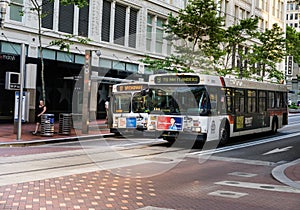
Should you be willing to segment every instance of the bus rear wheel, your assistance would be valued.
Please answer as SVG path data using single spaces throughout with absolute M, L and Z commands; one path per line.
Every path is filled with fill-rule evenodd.
M 223 121 L 220 127 L 219 140 L 219 145 L 224 145 L 229 141 L 230 137 L 230 135 L 229 126 L 227 122 Z

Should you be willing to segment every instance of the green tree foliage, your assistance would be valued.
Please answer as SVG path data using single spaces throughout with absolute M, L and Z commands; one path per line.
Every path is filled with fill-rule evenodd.
M 224 56 L 220 57 L 221 58 L 215 62 L 219 62 L 218 74 L 224 76 L 228 74 L 240 74 L 240 77 L 248 77 L 247 70 L 243 71 L 244 66 L 238 66 L 237 69 L 235 65 L 236 61 L 236 56 L 237 54 L 240 61 L 240 65 L 242 65 L 242 61 L 247 60 L 247 54 L 245 54 L 245 48 L 248 48 L 249 53 L 251 48 L 247 43 L 248 41 L 253 39 L 258 36 L 257 27 L 258 22 L 258 18 L 250 18 L 244 19 L 239 21 L 239 23 L 228 27 L 225 34 L 225 39 L 220 45 L 224 52 Z
M 148 59 L 143 60 L 150 68 L 154 69 L 158 67 L 169 70 L 177 71 L 192 71 L 192 68 L 200 67 L 205 68 L 204 63 L 207 69 L 211 63 L 211 57 L 218 58 L 220 52 L 218 46 L 223 37 L 223 18 L 218 15 L 217 10 L 217 6 L 214 0 L 191 0 L 185 9 L 180 10 L 177 16 L 175 16 L 171 13 L 168 18 L 168 22 L 165 26 L 165 32 L 169 35 L 165 38 L 169 41 L 172 42 L 175 49 L 175 55 L 166 58 L 165 61 L 157 61 L 153 62 Z M 150 65 L 155 64 L 154 67 Z
M 286 49 L 287 55 L 292 55 L 295 63 L 296 63 L 300 64 L 300 33 L 298 32 L 293 28 L 289 26 L 287 26 L 286 31 Z
M 259 34 L 258 39 L 260 42 L 260 44 L 254 44 L 253 48 L 253 52 L 250 59 L 250 64 L 253 74 L 260 74 L 259 80 L 263 81 L 263 79 L 267 72 L 270 79 L 275 78 L 280 82 L 284 77 L 282 72 L 276 68 L 276 64 L 281 62 L 284 58 L 286 54 L 285 49 L 285 44 L 284 33 L 280 27 L 275 23 L 271 29 L 267 29 L 262 33 Z M 253 66 L 258 63 L 259 68 Z
M 168 24 L 165 25 L 165 32 L 169 35 L 165 38 L 172 43 L 175 50 L 173 55 L 169 56 L 164 59 L 152 59 L 148 57 L 142 61 L 153 71 L 163 69 L 168 71 L 181 72 L 198 72 L 212 74 L 216 74 L 224 76 L 229 75 L 237 75 L 241 78 L 252 78 L 262 80 L 266 74 L 272 79 L 276 78 L 279 82 L 283 77 L 283 73 L 276 68 L 276 64 L 282 61 L 285 55 L 285 50 L 283 33 L 279 26 L 275 24 L 272 29 L 268 29 L 263 32 L 258 32 L 258 18 L 251 18 L 239 20 L 238 23 L 230 26 L 226 30 L 224 27 L 224 20 L 218 12 L 219 9 L 213 0 L 191 0 L 185 9 L 180 10 L 177 15 L 170 14 L 168 18 Z

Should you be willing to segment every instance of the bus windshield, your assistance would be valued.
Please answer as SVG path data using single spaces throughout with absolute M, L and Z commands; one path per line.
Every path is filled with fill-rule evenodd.
M 210 102 L 207 90 L 206 90 L 205 86 L 190 87 L 184 86 L 186 87 L 181 87 L 175 86 L 177 87 L 159 87 L 151 88 L 152 91 L 153 109 L 162 111 L 167 114 L 192 114 L 190 113 L 199 114 L 208 111 L 210 108 Z
M 132 96 L 131 93 L 119 93 L 121 94 L 116 94 L 114 95 L 113 106 L 113 112 L 116 113 L 128 113 L 130 112 L 130 108 L 131 100 Z
M 153 104 L 151 99 L 151 95 L 147 94 L 147 95 L 142 94 L 142 92 L 138 92 L 133 94 L 132 105 L 132 112 L 135 113 L 148 113 L 154 109 Z

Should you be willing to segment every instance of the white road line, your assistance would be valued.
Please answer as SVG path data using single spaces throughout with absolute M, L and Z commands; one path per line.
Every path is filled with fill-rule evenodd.
M 271 166 L 277 165 L 278 164 L 274 162 L 264 161 L 256 160 L 252 160 L 237 158 L 223 157 L 213 156 L 205 155 L 207 156 L 202 155 L 201 156 L 197 158 L 199 158 L 199 162 L 203 157 L 203 160 L 207 160 L 207 159 L 211 160 L 224 161 L 228 162 L 239 163 L 251 165 Z
M 212 149 L 204 151 L 194 152 L 195 153 L 190 153 L 187 155 L 203 155 L 214 154 L 229 151 L 233 150 L 238 149 L 249 147 L 266 143 L 277 141 L 284 139 L 293 137 L 298 136 L 300 136 L 300 132 L 296 132 L 298 133 L 287 134 L 289 135 L 278 136 L 271 138 L 261 140 L 237 145 L 229 146 L 220 148 Z
M 234 198 L 238 198 L 248 195 L 248 193 L 243 193 L 231 191 L 223 191 L 220 190 L 213 192 L 207 194 L 210 195 L 223 197 Z
M 288 186 L 276 185 L 265 184 L 257 183 L 246 182 L 232 181 L 219 181 L 221 182 L 216 182 L 213 184 L 228 186 L 244 188 L 258 189 L 260 190 L 273 191 L 280 192 L 295 193 L 300 194 L 300 190 Z

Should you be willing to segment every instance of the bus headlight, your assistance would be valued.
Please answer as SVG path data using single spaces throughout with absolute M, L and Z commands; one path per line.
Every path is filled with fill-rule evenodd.
M 201 127 L 193 127 L 192 130 L 194 132 L 202 133 L 201 132 Z

